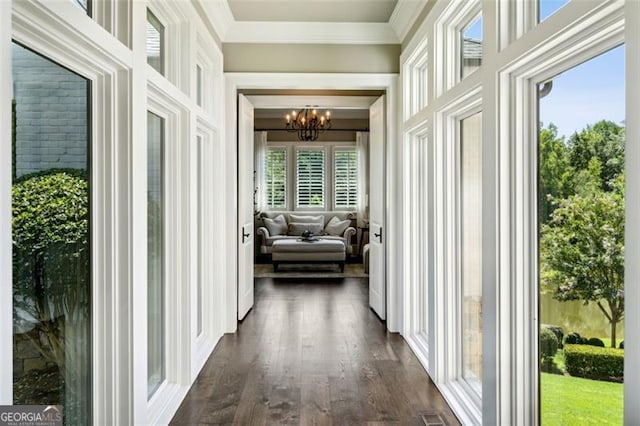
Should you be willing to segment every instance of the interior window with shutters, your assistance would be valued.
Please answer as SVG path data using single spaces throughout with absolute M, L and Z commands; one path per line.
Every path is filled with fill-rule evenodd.
M 282 209 L 287 207 L 287 196 L 286 192 L 287 184 L 287 152 L 285 148 L 271 148 L 266 150 L 265 167 L 265 178 L 266 202 L 269 209 Z
M 298 150 L 296 154 L 296 182 L 297 196 L 296 207 L 301 208 L 318 208 L 320 209 L 325 207 L 325 170 L 324 166 L 325 160 L 325 150 Z
M 334 157 L 334 208 L 352 208 L 356 206 L 357 198 L 357 154 L 354 148 L 349 150 L 336 150 Z

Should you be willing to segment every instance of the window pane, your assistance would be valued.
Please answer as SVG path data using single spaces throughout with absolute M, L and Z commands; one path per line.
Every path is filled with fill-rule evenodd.
M 482 385 L 482 207 L 482 113 L 478 113 L 461 121 L 460 126 L 461 139 L 460 143 L 461 163 L 461 226 L 460 232 L 462 245 L 461 256 L 462 310 L 462 376 L 472 387 L 477 394 L 481 395 Z
M 165 48 L 164 43 L 164 27 L 151 11 L 147 9 L 147 63 L 164 76 L 164 52 Z
M 355 150 L 339 150 L 335 152 L 334 161 L 334 207 L 355 207 L 357 203 L 357 154 Z
M 568 3 L 570 0 L 539 0 L 538 5 L 538 22 L 541 22 L 546 19 Z
M 203 91 L 202 82 L 202 69 L 198 64 L 196 67 L 196 98 L 197 104 L 198 106 L 202 106 L 202 89 Z
M 72 2 L 73 3 L 80 7 L 85 11 L 88 13 L 89 13 L 90 0 L 71 0 Z
M 325 204 L 324 198 L 325 164 L 325 152 L 322 150 L 302 150 L 297 152 L 297 207 L 311 207 L 324 208 Z
M 625 76 L 624 47 L 618 47 L 561 74 L 539 87 L 540 126 L 538 140 L 539 315 L 540 393 L 541 425 L 570 424 L 623 424 L 623 375 L 624 349 L 619 349 L 624 337 L 624 235 L 625 213 L 624 207 L 625 165 Z
M 164 131 L 165 123 L 163 118 L 148 112 L 148 165 L 148 207 L 148 341 L 148 398 L 152 396 L 165 379 L 165 293 L 164 270 L 164 158 Z
M 287 186 L 287 160 L 286 149 L 283 148 L 279 149 L 267 149 L 266 153 L 265 164 L 266 201 L 268 208 L 286 208 L 287 204 L 286 190 Z
M 197 136 L 197 141 L 197 186 L 197 206 L 198 240 L 197 283 L 197 336 L 201 335 L 203 330 L 203 300 L 202 302 L 203 293 L 202 289 L 204 277 L 203 270 L 203 265 L 206 260 L 204 257 L 204 201 L 205 197 L 204 192 L 204 188 L 203 141 L 201 136 Z
M 90 229 L 88 166 L 89 140 L 89 104 L 90 82 L 74 73 L 14 43 L 12 48 L 14 92 L 12 130 L 13 153 L 12 222 L 13 256 L 13 403 L 17 405 L 64 405 L 64 424 L 91 424 L 91 297 L 89 228 Z
M 461 61 L 461 78 L 464 78 L 481 66 L 483 54 L 482 42 L 483 38 L 483 24 L 482 15 L 480 15 L 467 25 L 462 31 L 462 43 L 461 50 L 462 54 Z

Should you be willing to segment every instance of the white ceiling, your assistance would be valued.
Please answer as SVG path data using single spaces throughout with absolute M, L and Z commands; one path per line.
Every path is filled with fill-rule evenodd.
M 387 23 L 396 7 L 397 0 L 322 0 L 310 1 L 288 0 L 227 0 L 235 21 L 265 21 L 288 22 L 358 22 Z
M 194 0 L 200 3 L 207 17 L 211 21 L 223 43 L 285 43 L 318 44 L 401 44 L 410 29 L 428 2 L 433 0 L 245 0 Z

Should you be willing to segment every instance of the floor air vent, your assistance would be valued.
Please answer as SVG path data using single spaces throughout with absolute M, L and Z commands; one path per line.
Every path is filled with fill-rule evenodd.
M 433 413 L 428 413 L 430 414 L 425 414 L 421 415 L 421 418 L 425 426 L 447 426 L 447 424 L 444 419 L 439 415 L 441 414 Z

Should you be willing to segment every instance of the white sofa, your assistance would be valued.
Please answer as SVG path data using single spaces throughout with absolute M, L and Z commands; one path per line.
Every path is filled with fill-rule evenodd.
M 291 222 L 291 215 L 298 216 L 323 216 L 323 226 L 326 226 L 329 221 L 335 216 L 339 220 L 355 220 L 355 212 L 337 211 L 274 211 L 272 212 L 263 212 L 260 217 L 274 219 L 281 214 L 289 225 Z M 300 239 L 299 235 L 271 235 L 266 226 L 259 226 L 256 233 L 261 237 L 260 246 L 260 254 L 271 254 L 273 242 L 279 239 Z M 318 238 L 339 240 L 343 242 L 345 246 L 346 254 L 350 255 L 352 252 L 351 238 L 356 234 L 356 230 L 353 226 L 348 226 L 341 235 L 317 235 Z

